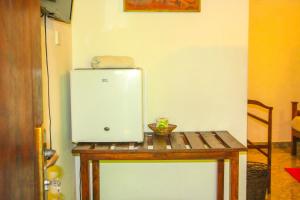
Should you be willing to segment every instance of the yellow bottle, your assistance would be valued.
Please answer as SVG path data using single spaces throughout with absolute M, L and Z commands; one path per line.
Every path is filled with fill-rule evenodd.
M 63 176 L 63 172 L 62 168 L 56 165 L 55 165 L 53 166 L 52 166 L 47 169 L 47 178 L 50 182 L 49 189 L 47 193 L 48 200 L 63 200 L 64 198 L 63 194 L 61 192 L 61 181 Z

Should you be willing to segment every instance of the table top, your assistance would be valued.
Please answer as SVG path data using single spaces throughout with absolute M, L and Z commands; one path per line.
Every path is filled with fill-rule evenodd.
M 136 153 L 179 153 L 198 152 L 202 153 L 209 152 L 236 152 L 245 151 L 248 149 L 236 139 L 227 131 L 208 131 L 204 132 L 175 132 L 167 136 L 159 136 L 155 134 L 151 133 L 144 133 L 144 142 L 142 143 L 124 142 L 126 143 L 79 143 L 73 148 L 72 153 L 77 154 L 105 154 Z

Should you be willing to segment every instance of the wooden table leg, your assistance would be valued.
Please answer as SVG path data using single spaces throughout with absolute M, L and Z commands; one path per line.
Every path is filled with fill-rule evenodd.
M 223 200 L 224 198 L 224 160 L 218 160 L 217 163 L 217 200 Z
M 100 171 L 99 161 L 97 160 L 93 160 L 92 169 L 93 167 L 93 200 L 100 200 L 100 193 L 99 189 L 100 191 L 99 185 L 100 187 L 99 172 L 100 174 L 99 169 Z
M 88 159 L 85 158 L 84 155 L 80 155 L 80 165 L 81 183 L 81 192 L 82 200 L 89 200 L 89 167 L 88 163 L 89 163 Z
M 239 154 L 238 152 L 234 152 L 231 157 L 230 160 L 230 200 L 238 200 L 238 193 L 239 175 Z

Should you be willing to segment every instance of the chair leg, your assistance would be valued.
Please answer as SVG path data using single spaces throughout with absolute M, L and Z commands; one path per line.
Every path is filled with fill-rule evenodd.
M 292 155 L 296 155 L 297 151 L 297 138 L 294 136 L 292 136 L 291 153 Z
M 271 192 L 271 169 L 268 169 L 268 174 L 269 172 L 267 179 L 268 177 L 267 186 L 267 191 L 269 195 Z

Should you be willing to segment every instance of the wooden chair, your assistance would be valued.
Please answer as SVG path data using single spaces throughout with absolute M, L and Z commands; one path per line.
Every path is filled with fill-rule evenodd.
M 296 155 L 297 153 L 297 142 L 299 142 L 300 140 L 300 132 L 295 130 L 296 129 L 291 128 L 291 139 L 292 143 L 291 152 L 292 155 Z M 292 104 L 292 119 L 297 116 L 300 116 L 300 109 L 299 111 L 297 107 L 298 103 L 299 102 L 291 102 Z
M 248 100 L 248 105 L 255 105 L 267 111 L 268 113 L 268 119 L 264 119 L 258 116 L 248 112 L 248 116 L 262 123 L 267 125 L 267 143 L 265 144 L 256 144 L 252 142 L 248 139 L 247 141 L 247 145 L 249 149 L 256 149 L 265 156 L 267 157 L 268 173 L 268 193 L 272 192 L 271 191 L 271 167 L 272 161 L 271 163 L 272 147 L 272 115 L 273 107 L 268 106 L 256 100 Z

